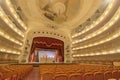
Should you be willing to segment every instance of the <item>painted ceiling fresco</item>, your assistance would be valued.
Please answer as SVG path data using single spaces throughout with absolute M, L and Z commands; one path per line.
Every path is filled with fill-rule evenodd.
M 44 16 L 49 19 L 58 23 L 63 23 L 61 22 L 67 21 L 71 19 L 77 14 L 79 10 L 78 10 L 80 7 L 79 8 L 80 4 L 80 0 L 39 0 L 40 8 L 41 9 Z

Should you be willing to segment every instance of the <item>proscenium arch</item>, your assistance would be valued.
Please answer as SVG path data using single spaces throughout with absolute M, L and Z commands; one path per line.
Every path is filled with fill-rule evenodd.
M 31 49 L 29 57 L 28 61 L 29 59 L 29 62 L 37 62 L 37 55 L 35 51 L 35 50 L 40 48 L 41 49 L 54 49 L 58 51 L 58 55 L 57 56 L 61 57 L 60 62 L 64 62 L 64 42 L 61 40 L 55 38 L 47 37 L 34 37 L 32 43 Z

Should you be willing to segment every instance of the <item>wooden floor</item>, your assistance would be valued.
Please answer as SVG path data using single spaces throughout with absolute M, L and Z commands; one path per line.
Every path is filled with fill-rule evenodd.
M 25 76 L 27 77 L 23 80 L 40 80 L 39 77 L 39 67 L 34 67 L 32 72 L 31 70 L 31 73 L 28 74 L 28 76 Z

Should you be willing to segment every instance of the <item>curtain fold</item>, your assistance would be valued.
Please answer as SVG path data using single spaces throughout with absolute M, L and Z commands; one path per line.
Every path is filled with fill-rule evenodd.
M 31 49 L 29 57 L 29 62 L 37 62 L 37 56 L 35 52 L 35 50 L 39 48 L 42 49 L 53 49 L 58 50 L 58 55 L 56 55 L 60 57 L 60 62 L 64 62 L 64 42 L 58 39 L 47 37 L 36 37 L 34 38 L 33 39 Z M 33 56 L 34 53 L 34 58 Z

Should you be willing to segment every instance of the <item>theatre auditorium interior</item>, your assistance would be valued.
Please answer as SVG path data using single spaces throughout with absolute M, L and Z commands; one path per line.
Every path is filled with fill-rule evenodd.
M 120 0 L 0 0 L 0 80 L 120 80 Z

